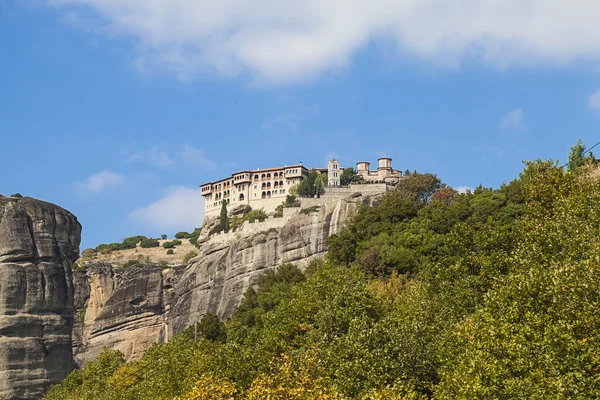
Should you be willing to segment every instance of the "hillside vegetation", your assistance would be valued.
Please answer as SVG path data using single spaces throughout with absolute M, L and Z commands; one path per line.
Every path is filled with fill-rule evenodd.
M 193 326 L 167 344 L 153 346 L 140 361 L 125 364 L 119 352 L 106 349 L 99 358 L 52 389 L 45 399 L 313 399 L 416 399 L 599 398 L 600 389 L 600 184 L 584 177 L 586 166 L 566 171 L 549 161 L 529 162 L 519 178 L 494 190 L 480 187 L 463 195 L 443 185 L 435 175 L 412 173 L 376 207 L 362 207 L 337 236 L 330 237 L 326 262 L 313 262 L 304 273 L 292 265 L 282 265 L 277 272 L 265 272 L 257 288 L 248 290 L 240 307 L 230 320 L 222 322 L 210 314 L 199 322 L 199 339 L 195 344 Z

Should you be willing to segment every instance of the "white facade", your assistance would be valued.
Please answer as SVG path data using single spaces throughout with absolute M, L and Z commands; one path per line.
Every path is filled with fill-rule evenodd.
M 340 167 L 339 161 L 335 159 L 328 161 L 327 173 L 328 177 L 328 186 L 340 186 L 340 180 L 342 171 Z
M 205 215 L 219 215 L 223 200 L 227 201 L 228 206 L 248 205 L 255 209 L 263 208 L 268 211 L 273 210 L 284 201 L 291 187 L 299 183 L 309 173 L 308 169 L 299 164 L 297 165 L 266 169 L 248 170 L 235 173 L 230 177 L 215 182 L 211 182 L 201 185 L 201 192 L 205 200 Z

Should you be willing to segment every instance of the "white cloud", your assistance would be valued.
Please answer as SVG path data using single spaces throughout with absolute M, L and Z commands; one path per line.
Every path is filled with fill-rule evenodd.
M 163 149 L 157 145 L 148 150 L 135 152 L 129 156 L 128 160 L 132 162 L 144 162 L 144 163 L 162 168 L 171 166 L 175 163 L 171 158 L 169 152 Z
M 454 189 L 460 193 L 466 193 L 468 191 L 473 192 L 474 190 L 474 188 L 466 186 L 460 186 Z
M 309 0 L 305 1 L 281 0 L 226 0 L 222 1 L 194 0 L 41 0 L 66 12 L 79 12 L 85 16 L 95 15 L 101 18 L 87 22 L 110 37 L 133 38 L 138 52 L 136 64 L 146 69 L 154 67 L 166 68 L 184 79 L 203 72 L 216 71 L 226 77 L 248 72 L 256 79 L 274 83 L 285 83 L 303 81 L 349 64 L 357 51 L 370 43 L 392 45 L 400 55 L 413 57 L 436 65 L 455 66 L 465 61 L 476 60 L 495 68 L 504 68 L 515 65 L 565 66 L 571 63 L 600 60 L 600 3 L 595 0 L 370 0 Z
M 512 109 L 504 118 L 500 126 L 507 128 L 520 129 L 524 129 L 524 110 L 521 108 L 517 109 Z
M 125 180 L 123 176 L 110 170 L 106 170 L 90 176 L 83 182 L 76 182 L 76 188 L 80 191 L 86 193 L 90 193 L 97 194 L 102 192 L 108 189 L 113 189 L 125 183 Z
M 204 201 L 200 193 L 200 188 L 190 188 L 181 186 L 177 186 L 166 189 L 164 197 L 144 207 L 140 207 L 129 214 L 128 218 L 144 226 L 160 230 L 161 232 L 166 231 L 174 232 L 184 230 L 190 231 L 201 225 L 204 217 Z
M 202 149 L 195 148 L 189 145 L 183 145 L 183 149 L 181 154 L 181 158 L 184 164 L 190 166 L 194 165 L 198 165 L 202 167 L 212 169 L 216 168 L 216 164 L 207 158 Z
M 591 109 L 597 112 L 600 112 L 600 89 L 596 91 L 591 95 L 590 96 L 588 100 L 588 104 Z

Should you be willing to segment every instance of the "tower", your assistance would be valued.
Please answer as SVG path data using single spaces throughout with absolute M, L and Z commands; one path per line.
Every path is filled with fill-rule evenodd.
M 333 159 L 328 162 L 328 186 L 339 186 L 340 184 L 340 178 L 341 172 L 339 163 L 340 162 L 335 159 Z
M 381 180 L 385 180 L 385 178 L 391 176 L 393 171 L 392 168 L 392 159 L 388 157 L 383 157 L 378 159 L 378 173 L 379 177 Z

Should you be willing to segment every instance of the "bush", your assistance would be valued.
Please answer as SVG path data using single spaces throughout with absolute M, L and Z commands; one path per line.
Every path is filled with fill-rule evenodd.
M 276 218 L 282 218 L 283 216 L 283 212 L 284 204 L 282 203 L 281 205 L 277 206 L 273 215 Z
M 175 234 L 175 238 L 178 239 L 190 238 L 191 235 L 188 232 L 182 231 Z
M 144 236 L 138 235 L 136 236 L 132 236 L 127 238 L 123 240 L 122 244 L 124 249 L 131 249 L 136 247 L 138 243 L 139 243 L 144 239 L 148 239 Z
M 159 247 L 159 242 L 155 239 L 147 238 L 143 238 L 140 243 L 140 247 L 144 248 L 148 248 Z
M 170 255 L 174 254 L 174 250 L 172 249 L 168 249 L 166 254 L 169 255 Z
M 184 264 L 185 263 L 189 262 L 189 260 L 197 256 L 198 254 L 198 253 L 194 251 L 187 252 L 183 259 Z
M 314 212 L 318 212 L 320 210 L 320 206 L 316 205 L 314 206 L 308 207 L 301 210 L 300 213 L 303 214 L 307 215 Z
M 201 228 L 196 228 L 190 235 L 189 242 L 193 245 L 197 246 L 197 240 L 201 232 Z
M 166 234 L 162 234 L 161 236 L 161 240 L 166 240 L 168 238 Z
M 252 210 L 245 215 L 244 219 L 250 222 L 254 222 L 257 221 L 262 222 L 268 218 L 268 216 L 263 209 L 259 209 L 261 210 Z
M 163 243 L 163 248 L 167 249 L 171 248 L 175 248 L 175 246 L 183 244 L 181 240 L 174 240 L 172 241 L 168 241 Z
M 129 268 L 133 266 L 141 264 L 139 260 L 130 260 L 128 261 L 122 265 L 122 268 L 125 269 Z
M 285 199 L 284 207 L 300 207 L 300 202 L 295 195 L 294 195 L 291 194 L 286 196 L 286 201 Z
M 94 249 L 90 248 L 87 249 L 86 249 L 82 252 L 82 256 L 85 257 L 95 257 L 97 253 L 96 252 Z
M 16 193 L 14 194 L 13 194 L 9 197 L 19 198 L 23 198 L 23 197 L 20 193 Z

